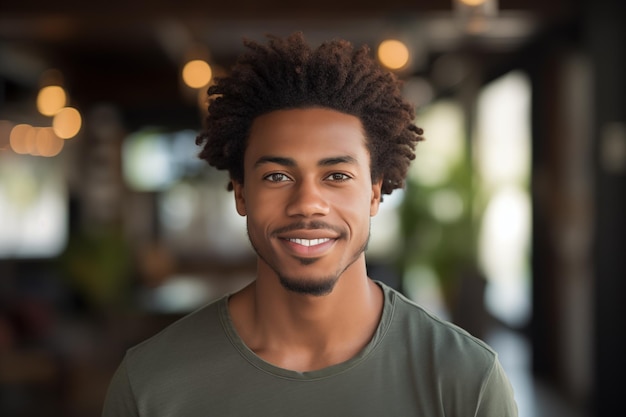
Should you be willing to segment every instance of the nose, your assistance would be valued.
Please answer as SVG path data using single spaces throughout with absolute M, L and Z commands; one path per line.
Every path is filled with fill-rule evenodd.
M 329 214 L 329 206 L 322 189 L 322 185 L 317 183 L 313 180 L 307 180 L 305 181 L 300 181 L 296 186 L 292 188 L 292 192 L 286 210 L 287 215 L 292 216 L 312 217 L 317 216 L 323 216 Z

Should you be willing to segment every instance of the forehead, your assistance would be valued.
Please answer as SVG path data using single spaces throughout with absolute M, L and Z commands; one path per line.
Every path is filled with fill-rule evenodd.
M 312 157 L 319 154 L 344 154 L 356 157 L 369 156 L 362 124 L 358 117 L 327 108 L 304 108 L 273 111 L 256 118 L 252 124 L 246 150 L 246 157 L 259 154 L 286 153 Z

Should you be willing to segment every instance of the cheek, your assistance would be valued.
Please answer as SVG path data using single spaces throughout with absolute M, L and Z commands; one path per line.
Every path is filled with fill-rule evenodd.
M 359 228 L 361 223 L 369 223 L 371 215 L 370 204 L 371 203 L 370 194 L 362 193 L 347 193 L 341 194 L 334 200 L 334 205 L 338 213 L 340 213 L 350 222 L 355 222 L 359 224 Z
M 249 229 L 253 228 L 257 229 L 262 228 L 270 228 L 275 219 L 279 217 L 285 204 L 279 196 L 253 194 L 249 194 L 246 201 L 247 213 L 247 223 Z

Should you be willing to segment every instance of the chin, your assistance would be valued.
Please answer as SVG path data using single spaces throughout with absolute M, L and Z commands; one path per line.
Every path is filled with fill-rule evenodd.
M 323 296 L 330 294 L 333 290 L 338 279 L 337 277 L 318 279 L 297 279 L 281 276 L 279 278 L 282 286 L 289 291 L 302 295 Z

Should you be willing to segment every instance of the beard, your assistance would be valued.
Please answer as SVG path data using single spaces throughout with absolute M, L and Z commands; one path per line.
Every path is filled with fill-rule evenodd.
M 314 280 L 297 279 L 278 274 L 279 281 L 283 287 L 289 291 L 302 295 L 323 296 L 331 293 L 334 288 L 339 276 L 332 276 Z
M 287 290 L 300 295 L 323 296 L 331 293 L 342 274 L 352 265 L 358 260 L 361 254 L 365 252 L 369 244 L 370 232 L 368 231 L 367 237 L 360 247 L 355 251 L 349 261 L 344 265 L 339 265 L 339 267 L 335 272 L 323 277 L 307 277 L 290 275 L 285 271 L 261 253 L 261 252 L 248 232 L 250 242 L 258 257 L 266 263 L 275 273 L 278 276 L 280 284 Z M 316 263 L 320 258 L 296 258 L 302 266 L 312 265 Z

